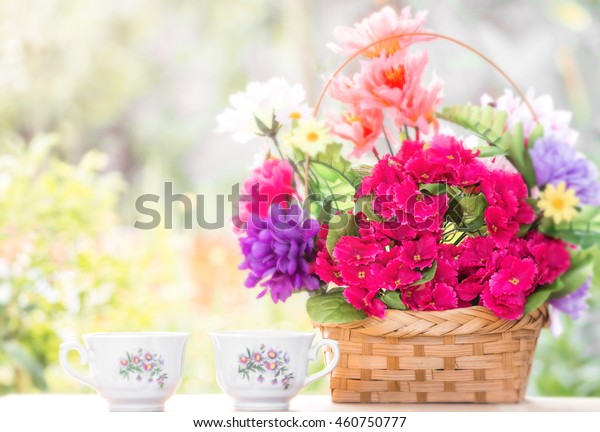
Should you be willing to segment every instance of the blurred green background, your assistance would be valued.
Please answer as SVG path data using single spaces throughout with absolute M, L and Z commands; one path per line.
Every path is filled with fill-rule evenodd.
M 229 226 L 217 231 L 156 229 L 146 231 L 134 229 L 136 197 L 144 193 L 163 195 L 164 182 L 173 182 L 175 192 L 205 195 L 207 220 L 215 220 L 216 194 L 226 194 L 246 176 L 258 146 L 243 146 L 214 133 L 216 115 L 225 107 L 229 93 L 242 89 L 247 81 L 279 76 L 306 86 L 309 101 L 315 101 L 325 76 L 341 61 L 324 47 L 335 25 L 349 25 L 386 4 L 430 10 L 429 27 L 462 40 L 490 55 L 523 87 L 534 83 L 539 94 L 553 94 L 557 107 L 574 111 L 573 125 L 581 132 L 579 147 L 599 162 L 600 105 L 600 3 L 590 0 L 507 1 L 479 0 L 465 1 L 265 0 L 177 0 L 134 1 L 0 0 L 0 394 L 15 392 L 84 392 L 84 388 L 64 375 L 57 365 L 58 344 L 94 331 L 178 330 L 191 332 L 182 392 L 216 392 L 212 351 L 207 335 L 208 330 L 246 328 L 311 329 L 301 294 L 276 307 L 266 299 L 254 300 L 257 292 L 243 288 L 244 274 L 236 269 L 241 257 Z M 600 283 L 596 283 L 590 311 L 578 323 L 565 322 L 566 332 L 558 339 L 545 332 L 539 344 L 530 393 L 549 395 L 600 396 Z M 499 96 L 505 84 L 478 58 L 437 41 L 428 48 L 433 66 L 446 82 L 446 102 L 476 101 L 483 92 Z M 325 391 L 325 381 L 313 385 L 308 391 Z

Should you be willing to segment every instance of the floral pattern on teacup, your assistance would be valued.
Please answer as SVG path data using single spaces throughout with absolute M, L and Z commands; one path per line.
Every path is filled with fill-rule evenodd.
M 294 378 L 294 373 L 289 371 L 288 366 L 290 362 L 290 357 L 287 352 L 273 347 L 268 347 L 263 343 L 259 347 L 254 349 L 246 348 L 245 352 L 238 355 L 238 373 L 244 380 L 251 381 L 251 379 L 260 384 L 267 383 L 274 386 L 280 385 L 284 389 L 288 389 L 292 383 Z
M 164 370 L 164 361 L 163 356 L 149 350 L 139 349 L 128 352 L 124 356 L 119 359 L 119 375 L 122 379 L 133 380 L 140 383 L 144 382 L 151 383 L 156 383 L 161 389 L 168 378 L 168 374 Z

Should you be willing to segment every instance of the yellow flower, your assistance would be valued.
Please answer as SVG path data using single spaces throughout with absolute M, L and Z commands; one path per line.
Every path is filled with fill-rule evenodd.
M 300 120 L 297 127 L 294 128 L 290 134 L 286 135 L 283 139 L 285 145 L 294 147 L 308 154 L 312 157 L 316 156 L 316 154 L 325 150 L 327 144 L 332 143 L 332 137 L 329 129 L 324 122 L 320 122 L 313 119 L 304 121 Z
M 558 224 L 564 221 L 567 222 L 571 221 L 577 213 L 576 207 L 579 203 L 579 199 L 576 197 L 574 189 L 567 189 L 564 181 L 555 186 L 551 184 L 546 185 L 545 189 L 540 195 L 538 205 L 540 209 L 544 210 L 544 216 L 551 218 Z

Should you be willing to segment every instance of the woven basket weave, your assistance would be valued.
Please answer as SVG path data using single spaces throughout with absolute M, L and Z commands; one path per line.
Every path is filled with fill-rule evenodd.
M 413 403 L 438 402 L 513 403 L 521 401 L 525 394 L 539 332 L 548 323 L 548 311 L 545 305 L 518 320 L 512 321 L 500 319 L 483 306 L 434 312 L 388 310 L 385 319 L 370 318 L 357 322 L 335 325 L 317 324 L 324 338 L 338 340 L 341 353 L 340 361 L 332 373 L 330 381 L 333 402 L 386 403 L 390 402 Z

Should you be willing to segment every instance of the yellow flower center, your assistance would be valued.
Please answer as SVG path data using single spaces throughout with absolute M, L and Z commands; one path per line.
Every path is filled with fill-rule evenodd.
M 413 261 L 420 261 L 421 259 L 420 255 L 414 255 L 413 259 L 415 260 Z
M 315 143 L 319 138 L 319 134 L 318 133 L 314 131 L 311 131 L 307 133 L 306 137 L 307 141 Z
M 346 120 L 348 123 L 361 122 L 361 118 L 357 116 L 353 113 L 347 113 L 345 117 L 346 117 Z
M 400 65 L 389 70 L 385 71 L 385 76 L 387 84 L 391 87 L 401 89 L 405 86 L 405 69 L 403 65 Z
M 452 160 L 454 160 L 454 156 L 453 155 L 449 155 L 448 154 L 447 159 Z
M 518 285 L 520 281 L 519 280 L 518 278 L 513 278 L 509 280 L 510 283 L 516 286 L 517 285 Z
M 289 118 L 293 119 L 294 120 L 298 120 L 302 117 L 301 113 L 294 111 L 289 114 Z
M 565 209 L 566 205 L 566 204 L 563 198 L 554 198 L 552 201 L 552 205 L 555 209 L 560 211 Z
M 365 278 L 365 273 L 364 271 L 360 271 L 358 274 L 358 278 L 362 279 Z

